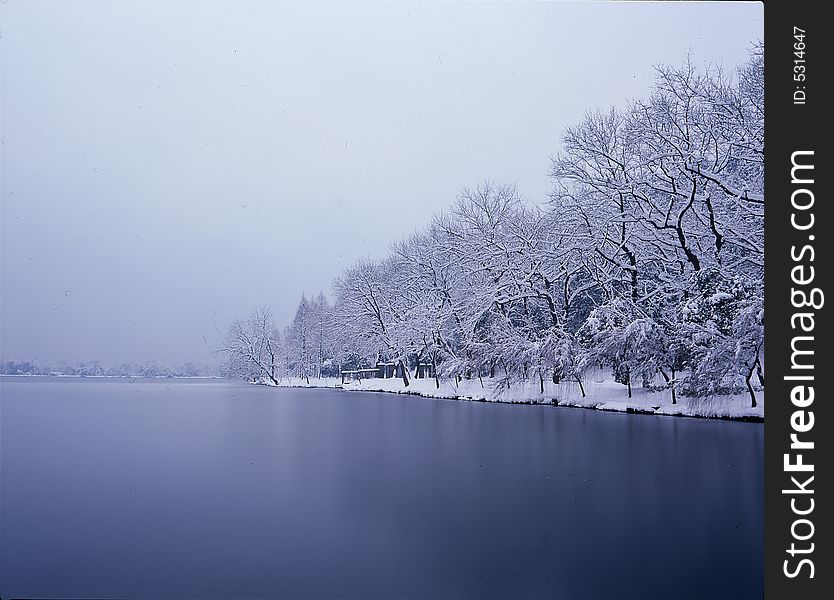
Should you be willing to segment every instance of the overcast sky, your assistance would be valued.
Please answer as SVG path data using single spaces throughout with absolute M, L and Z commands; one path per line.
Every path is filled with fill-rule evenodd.
M 289 323 L 301 293 L 329 292 L 332 277 L 359 257 L 381 257 L 393 240 L 426 224 L 432 213 L 449 205 L 460 189 L 486 179 L 517 183 L 523 196 L 539 201 L 548 194 L 548 157 L 559 150 L 560 132 L 594 106 L 622 105 L 650 89 L 654 63 L 679 64 L 691 48 L 696 61 L 710 60 L 731 68 L 744 61 L 751 41 L 762 38 L 762 6 L 758 3 L 425 3 L 55 2 L 0 0 L 2 65 L 0 171 L 2 247 L 0 257 L 0 338 L 3 358 L 106 362 L 215 362 L 210 352 L 219 346 L 229 321 L 262 304 L 271 305 L 279 323 Z

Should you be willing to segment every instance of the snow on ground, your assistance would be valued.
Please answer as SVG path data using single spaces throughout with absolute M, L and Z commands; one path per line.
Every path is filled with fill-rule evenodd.
M 283 378 L 278 385 L 282 387 L 317 387 L 340 388 L 347 390 L 414 394 L 426 397 L 493 402 L 558 405 L 624 412 L 641 412 L 654 414 L 753 420 L 764 420 L 764 391 L 756 391 L 758 407 L 752 409 L 749 394 L 697 398 L 678 395 L 676 404 L 672 404 L 670 390 L 653 391 L 634 386 L 632 392 L 632 398 L 628 399 L 626 386 L 598 374 L 583 381 L 586 394 L 583 398 L 577 382 L 566 382 L 555 384 L 548 380 L 541 394 L 539 381 L 529 381 L 522 383 L 513 383 L 508 390 L 495 390 L 491 380 L 484 379 L 483 384 L 477 379 L 463 380 L 458 384 L 451 380 L 442 381 L 437 389 L 434 379 L 412 379 L 409 386 L 405 388 L 401 378 L 377 379 L 364 379 L 361 383 L 357 381 L 347 382 L 342 386 L 340 378 L 305 379 L 297 378 Z
M 291 377 L 285 377 L 280 379 L 277 385 L 279 387 L 329 388 L 342 388 L 341 379 L 337 377 L 309 378 L 309 380 L 305 378 Z M 266 385 L 275 386 L 271 381 L 266 380 L 259 382 Z

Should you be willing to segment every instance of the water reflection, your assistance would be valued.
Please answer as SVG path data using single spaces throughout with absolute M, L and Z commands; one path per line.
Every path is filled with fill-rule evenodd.
M 762 425 L 617 414 L 536 406 L 504 406 L 324 390 L 280 390 L 226 383 L 55 380 L 25 381 L 2 379 L 0 412 L 2 564 L 0 596 L 102 597 L 346 597 L 748 598 L 762 596 Z

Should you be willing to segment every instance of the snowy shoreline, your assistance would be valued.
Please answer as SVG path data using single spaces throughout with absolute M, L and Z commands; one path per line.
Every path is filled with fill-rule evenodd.
M 271 387 L 308 388 L 328 388 L 352 391 L 395 393 L 440 399 L 511 404 L 558 406 L 637 414 L 702 418 L 748 422 L 764 422 L 764 391 L 757 391 L 758 406 L 751 409 L 749 396 L 745 394 L 702 398 L 679 396 L 676 404 L 672 404 L 669 390 L 653 391 L 637 388 L 633 390 L 633 397 L 629 399 L 623 386 L 609 380 L 584 382 L 587 395 L 583 398 L 576 383 L 568 382 L 555 384 L 547 380 L 543 394 L 537 382 L 514 383 L 510 389 L 499 392 L 492 389 L 487 381 L 482 384 L 477 380 L 463 380 L 457 385 L 450 381 L 442 382 L 437 389 L 434 379 L 413 379 L 408 387 L 404 387 L 401 379 L 369 379 L 342 384 L 339 378 L 310 379 L 308 384 L 304 378 L 283 378 L 276 384 L 260 382 Z

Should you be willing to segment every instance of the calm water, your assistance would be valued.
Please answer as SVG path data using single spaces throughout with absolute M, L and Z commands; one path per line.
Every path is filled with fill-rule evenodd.
M 762 598 L 763 426 L 756 424 L 608 413 L 566 408 L 494 405 L 331 390 L 283 390 L 221 382 L 1 378 L 0 383 L 0 597 L 290 597 L 617 598 Z

